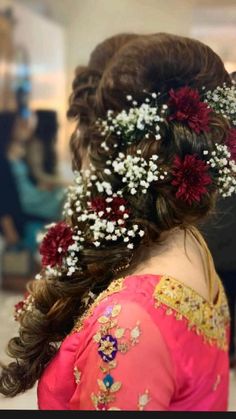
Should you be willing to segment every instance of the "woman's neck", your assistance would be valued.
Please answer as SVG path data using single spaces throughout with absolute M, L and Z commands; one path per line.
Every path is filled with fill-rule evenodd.
M 158 275 L 168 275 L 177 279 L 196 290 L 199 293 L 205 298 L 209 300 L 209 281 L 211 280 L 216 283 L 215 278 L 209 278 L 207 273 L 208 269 L 207 264 L 207 257 L 206 252 L 196 238 L 191 233 L 191 229 L 176 228 L 168 232 L 162 234 L 160 243 L 156 243 L 141 251 L 137 258 L 138 262 L 135 267 L 126 274 L 129 275 L 149 274 Z M 214 293 L 217 293 L 217 285 L 215 284 L 216 289 Z

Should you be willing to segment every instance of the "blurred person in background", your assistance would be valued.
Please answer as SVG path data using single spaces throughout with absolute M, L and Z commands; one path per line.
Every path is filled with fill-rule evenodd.
M 30 140 L 35 129 L 36 120 L 35 116 L 32 112 L 29 117 L 24 118 L 13 112 L 2 112 L 0 115 L 0 126 L 2 129 L 0 132 L 1 140 L 1 196 L 6 198 L 1 199 L 1 229 L 8 245 L 24 246 L 34 251 L 37 247 L 36 236 L 46 223 L 54 221 L 60 217 L 62 204 L 64 197 L 62 192 L 58 193 L 57 197 L 49 191 L 41 189 L 34 184 L 30 178 L 27 165 L 24 160 L 25 154 L 26 142 Z
M 37 122 L 35 131 L 31 139 L 27 144 L 26 151 L 26 161 L 29 167 L 31 178 L 40 188 L 49 190 L 53 192 L 57 195 L 58 192 L 68 186 L 68 184 L 58 173 L 58 162 L 56 146 L 57 145 L 58 127 L 57 114 L 55 111 L 47 110 L 38 110 L 34 113 L 36 114 Z
M 31 216 L 38 217 L 48 222 L 56 220 L 60 217 L 64 198 L 64 189 L 50 190 L 45 189 L 44 185 L 35 184 L 30 177 L 30 171 L 28 165 L 25 160 L 27 145 L 31 140 L 35 127 L 31 132 L 30 137 L 27 137 L 27 142 L 21 142 L 20 137 L 16 136 L 11 143 L 9 156 L 10 158 L 11 169 L 14 175 L 22 207 L 24 214 Z M 35 118 L 35 126 L 37 123 L 37 118 L 34 112 L 30 118 Z

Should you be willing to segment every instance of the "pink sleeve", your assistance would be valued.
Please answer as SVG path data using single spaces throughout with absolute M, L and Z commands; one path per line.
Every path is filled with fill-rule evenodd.
M 167 410 L 174 392 L 175 383 L 172 362 L 165 342 L 156 324 L 145 309 L 139 303 L 123 301 L 118 303 L 105 304 L 96 321 L 92 322 L 91 329 L 86 336 L 86 345 L 81 354 L 76 357 L 74 373 L 77 378 L 77 386 L 70 403 L 70 409 L 75 410 Z

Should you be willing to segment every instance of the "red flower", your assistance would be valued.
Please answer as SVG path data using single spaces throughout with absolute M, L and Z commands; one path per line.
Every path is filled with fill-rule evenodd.
M 112 200 L 111 202 L 107 202 L 105 198 L 101 197 L 97 197 L 93 199 L 92 199 L 90 203 L 90 208 L 99 215 L 99 212 L 103 212 L 103 214 L 101 218 L 107 219 L 110 221 L 118 221 L 119 219 L 123 219 L 124 214 L 129 214 L 130 212 L 128 208 L 127 210 L 127 202 L 124 198 L 118 197 L 111 198 Z
M 236 128 L 232 128 L 231 130 L 230 128 L 228 135 L 226 139 L 226 144 L 228 147 L 231 154 L 232 159 L 236 161 Z
M 25 302 L 26 301 L 21 300 L 23 301 L 20 301 L 14 305 L 15 311 L 16 313 L 22 310 L 24 306 Z
M 196 155 L 186 155 L 183 161 L 177 155 L 174 159 L 173 166 L 173 172 L 174 180 L 172 181 L 172 185 L 177 187 L 176 197 L 185 201 L 189 204 L 191 204 L 194 202 L 199 202 L 202 196 L 207 193 L 206 185 L 211 184 L 212 180 L 208 173 L 208 167 L 206 163 L 198 158 Z
M 20 315 L 23 311 L 25 307 L 25 305 L 29 296 L 30 296 L 29 292 L 25 292 L 27 293 L 24 293 L 24 299 L 20 301 L 14 305 L 15 316 L 14 316 L 16 321 L 17 321 Z
M 183 123 L 187 124 L 190 128 L 198 134 L 202 131 L 203 132 L 209 131 L 209 114 L 212 112 L 208 105 L 200 100 L 200 96 L 197 90 L 191 88 L 186 86 L 179 89 L 180 90 L 174 91 L 172 88 L 169 92 L 170 98 L 169 103 L 168 103 L 170 111 L 169 119 L 170 121 L 174 120 Z
M 62 265 L 63 257 L 67 254 L 68 247 L 74 243 L 73 237 L 73 232 L 71 228 L 64 222 L 60 222 L 54 226 L 49 230 L 44 239 L 40 247 L 40 253 L 42 256 L 42 263 L 43 267 L 49 266 L 53 267 L 57 265 Z

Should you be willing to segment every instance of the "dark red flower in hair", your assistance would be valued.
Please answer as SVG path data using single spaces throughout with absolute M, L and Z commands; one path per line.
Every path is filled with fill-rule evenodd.
M 27 303 L 27 300 L 30 295 L 29 292 L 25 292 L 27 293 L 24 293 L 24 299 L 15 304 L 14 307 L 15 314 L 14 317 L 16 321 L 17 321 L 22 312 L 24 311 L 26 303 Z
M 49 266 L 53 267 L 57 265 L 61 266 L 63 260 L 68 250 L 69 246 L 74 243 L 73 236 L 73 230 L 64 222 L 60 222 L 52 227 L 47 233 L 41 244 L 40 249 L 40 253 L 42 256 L 42 263 L 43 267 Z
M 169 119 L 171 121 L 178 121 L 189 126 L 192 130 L 198 134 L 201 132 L 205 132 L 209 131 L 209 114 L 211 113 L 211 109 L 209 107 L 206 103 L 201 101 L 199 93 L 196 89 L 192 89 L 186 86 L 181 88 L 176 91 L 172 89 L 169 91 L 170 99 L 168 104 L 170 112 Z
M 228 147 L 231 154 L 232 159 L 236 161 L 236 128 L 232 128 L 231 130 L 230 128 L 228 135 L 226 139 L 226 144 Z
M 129 214 L 130 212 L 127 201 L 123 198 L 121 197 L 117 197 L 109 198 L 112 200 L 109 202 L 106 201 L 106 198 L 101 197 L 97 197 L 93 199 L 92 199 L 90 203 L 90 208 L 95 212 L 98 214 L 103 212 L 103 214 L 99 217 L 102 218 L 107 219 L 110 221 L 118 221 L 119 219 L 123 219 L 124 215 L 125 214 Z
M 206 194 L 207 192 L 206 186 L 212 183 L 212 179 L 208 173 L 208 167 L 206 163 L 198 158 L 196 155 L 186 155 L 182 161 L 177 155 L 174 159 L 173 164 L 173 169 L 172 173 L 174 177 L 172 184 L 173 186 L 177 187 L 176 197 L 187 202 L 188 204 L 192 204 L 194 202 L 200 202 L 202 195 Z

